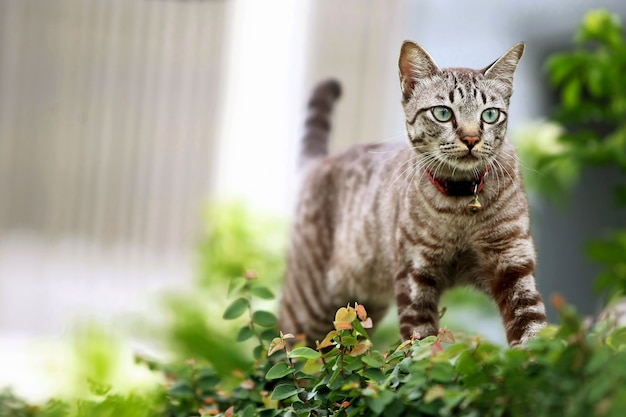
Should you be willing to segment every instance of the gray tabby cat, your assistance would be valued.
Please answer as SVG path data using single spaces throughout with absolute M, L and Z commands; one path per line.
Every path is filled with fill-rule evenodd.
M 310 344 L 325 337 L 337 307 L 356 302 L 364 305 L 375 322 L 382 317 L 395 296 L 402 338 L 423 337 L 438 333 L 440 296 L 445 290 L 457 285 L 471 285 L 491 296 L 500 310 L 509 345 L 518 345 L 534 337 L 546 322 L 545 309 L 534 282 L 535 252 L 530 232 L 528 208 L 516 152 L 505 136 L 509 103 L 513 90 L 513 75 L 524 50 L 524 43 L 517 44 L 491 65 L 481 70 L 460 68 L 440 69 L 423 47 L 408 41 L 402 45 L 399 66 L 408 143 L 361 145 L 335 156 L 327 156 L 330 111 L 340 94 L 339 84 L 329 80 L 317 87 L 309 104 L 310 112 L 303 149 L 303 163 L 306 169 L 293 226 L 279 320 L 282 332 L 305 333 Z

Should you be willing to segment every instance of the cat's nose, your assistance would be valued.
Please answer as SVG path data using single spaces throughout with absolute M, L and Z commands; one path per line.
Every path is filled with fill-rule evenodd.
M 470 151 L 476 144 L 478 144 L 481 140 L 479 136 L 474 136 L 466 135 L 461 138 L 461 140 L 467 147 Z

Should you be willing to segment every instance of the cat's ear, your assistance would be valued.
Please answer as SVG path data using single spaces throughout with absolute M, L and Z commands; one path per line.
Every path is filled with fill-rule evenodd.
M 498 79 L 513 84 L 513 76 L 519 62 L 523 55 L 525 48 L 525 44 L 521 42 L 518 43 L 510 49 L 497 60 L 482 71 L 485 77 L 489 79 Z
M 409 41 L 405 41 L 402 46 L 399 59 L 399 69 L 402 93 L 406 99 L 411 96 L 417 79 L 428 78 L 440 72 L 440 70 L 426 50 L 414 42 Z

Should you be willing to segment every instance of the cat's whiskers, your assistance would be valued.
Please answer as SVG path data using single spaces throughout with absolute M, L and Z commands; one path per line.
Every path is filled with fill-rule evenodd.
M 406 171 L 408 174 L 404 176 L 402 184 L 399 186 L 399 190 L 405 189 L 406 191 L 408 188 L 408 184 L 412 183 L 412 179 L 415 175 L 419 168 L 423 162 L 424 154 L 414 154 L 414 157 L 410 159 L 410 164 Z
M 518 154 L 514 152 L 508 152 L 504 150 L 502 150 L 503 156 L 504 154 L 507 158 L 511 158 L 515 160 L 519 163 L 521 167 L 530 172 L 537 174 L 541 176 L 545 175 L 540 171 L 536 169 L 531 167 L 531 166 L 524 162 Z
M 409 151 L 413 152 L 412 148 L 403 148 L 401 149 L 392 150 L 386 151 L 368 151 L 368 153 L 375 154 L 379 154 L 390 153 L 392 154 L 388 157 L 381 160 L 381 163 L 384 163 L 390 160 L 396 158 L 399 153 Z M 407 161 L 405 161 L 402 165 L 406 164 Z
M 405 199 L 407 198 L 409 191 L 409 190 L 414 182 L 415 176 L 419 173 L 420 169 L 419 170 L 420 165 L 420 161 L 418 159 L 415 164 L 411 167 L 413 167 L 413 173 L 407 179 L 406 183 L 402 185 L 405 185 Z
M 479 178 L 480 176 L 480 172 L 477 167 L 473 167 L 472 170 L 474 178 Z
M 419 174 L 417 181 L 420 182 L 425 174 L 426 170 L 429 170 L 432 164 L 434 164 L 438 159 L 436 154 L 432 152 L 428 152 L 419 155 L 412 167 L 414 171 L 412 176 L 406 178 L 408 181 L 402 186 L 406 185 L 405 194 L 405 198 L 408 193 L 409 188 L 415 181 L 416 176 Z
M 410 171 L 413 167 L 413 162 L 419 159 L 418 154 L 413 154 L 405 161 L 397 167 L 394 173 L 394 178 L 390 185 L 391 189 L 395 183 L 401 178 L 406 178 L 405 174 Z M 401 170 L 403 170 L 399 174 L 395 174 Z M 403 167 L 407 167 L 404 170 Z
M 408 147 L 410 148 L 402 147 L 401 148 L 395 149 L 391 149 L 387 150 L 379 151 L 368 150 L 367 153 L 372 154 L 387 154 L 391 153 L 392 154 L 396 154 L 414 149 L 415 148 Z
M 432 167 L 435 163 L 440 162 L 440 157 L 437 153 L 433 152 L 428 152 L 430 153 L 423 154 L 419 161 L 420 162 L 416 165 L 416 169 L 420 170 L 423 176 L 427 170 L 432 171 Z
M 427 157 L 422 158 L 419 164 L 415 166 L 416 169 L 414 174 L 407 185 L 407 188 L 405 192 L 405 198 L 411 185 L 414 184 L 417 176 L 417 184 L 421 183 L 421 182 L 427 171 L 431 172 L 433 175 L 438 176 L 441 168 L 446 163 L 449 158 L 445 155 L 437 152 L 432 152 L 425 156 Z
M 500 181 L 500 177 L 496 164 L 495 164 L 493 159 L 489 159 L 488 162 L 489 174 L 495 176 L 496 182 L 496 195 L 500 194 L 501 185 Z
M 494 159 L 494 162 L 504 174 L 508 176 L 514 188 L 515 194 L 518 195 L 520 191 L 517 186 L 516 182 L 511 174 L 507 169 L 498 159 Z
M 458 167 L 458 165 L 457 164 L 453 164 L 452 176 L 453 178 L 455 174 Z
M 436 167 L 433 171 L 434 176 L 438 177 L 440 176 L 444 166 L 449 164 L 450 157 L 442 153 L 440 158 L 437 158 L 439 163 L 438 163 Z
M 404 139 L 406 135 L 406 133 L 404 130 L 399 133 L 398 133 L 384 139 L 377 141 L 374 142 L 374 144 L 382 144 L 386 142 L 392 141 L 398 139 Z

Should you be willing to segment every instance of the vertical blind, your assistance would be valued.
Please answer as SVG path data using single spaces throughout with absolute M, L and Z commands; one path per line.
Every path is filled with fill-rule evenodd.
M 199 228 L 201 206 L 209 190 L 222 65 L 225 26 L 228 15 L 227 3 L 220 1 L 189 2 L 130 0 L 91 1 L 75 0 L 3 0 L 0 9 L 0 237 L 16 230 L 34 230 L 52 239 L 70 235 L 83 237 L 106 245 L 121 242 L 143 245 L 158 251 L 190 243 Z

